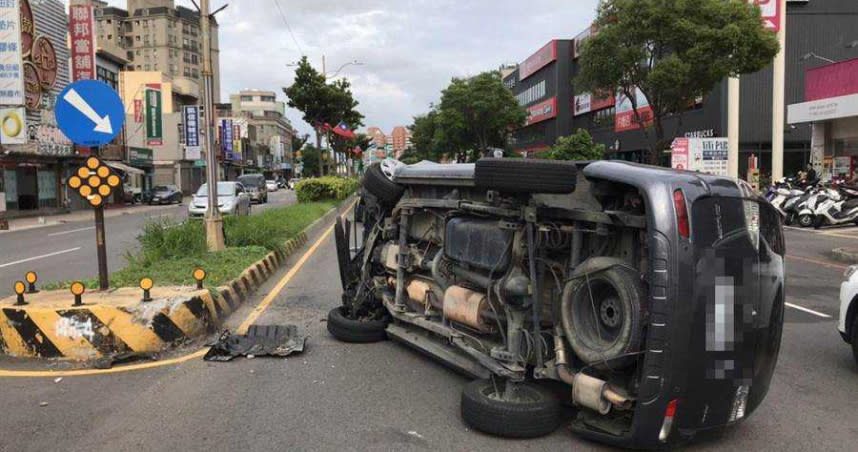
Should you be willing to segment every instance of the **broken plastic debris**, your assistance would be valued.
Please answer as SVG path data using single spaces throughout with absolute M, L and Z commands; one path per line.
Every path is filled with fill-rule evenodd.
M 54 383 L 58 383 L 62 381 L 63 379 L 62 377 L 58 377 L 58 378 L 53 379 Z
M 204 356 L 204 360 L 211 361 L 229 361 L 238 356 L 244 356 L 251 358 L 262 356 L 271 356 L 284 357 L 294 353 L 299 353 L 303 352 L 307 336 L 303 334 L 299 334 L 297 325 L 252 325 L 245 335 L 231 334 L 226 330 Z

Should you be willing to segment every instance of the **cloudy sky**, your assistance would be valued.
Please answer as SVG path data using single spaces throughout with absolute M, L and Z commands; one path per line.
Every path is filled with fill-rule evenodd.
M 303 0 L 212 0 L 213 9 L 229 2 L 229 7 L 218 15 L 220 34 L 222 97 L 243 88 L 271 89 L 285 101 L 281 88 L 292 83 L 294 69 L 286 66 L 304 54 L 320 69 L 322 55 L 326 55 L 328 71 L 332 72 L 346 62 L 357 60 L 365 64 L 345 68 L 341 73 L 349 78 L 367 126 L 377 125 L 389 133 L 393 126 L 410 124 L 414 115 L 427 111 L 430 103 L 438 101 L 441 91 L 453 77 L 471 75 L 497 67 L 503 62 L 520 62 L 552 38 L 572 38 L 585 28 L 594 17 L 597 0 Z M 293 110 L 286 113 L 299 132 L 309 133 L 311 128 L 301 120 L 301 113 Z M 279 2 L 294 35 L 293 40 L 275 4 Z M 114 6 L 125 7 L 126 0 L 108 0 Z M 177 4 L 192 7 L 190 0 L 176 0 Z

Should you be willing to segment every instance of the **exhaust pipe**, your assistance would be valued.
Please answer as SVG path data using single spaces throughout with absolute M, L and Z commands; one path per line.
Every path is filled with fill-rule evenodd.
M 628 397 L 611 388 L 606 381 L 581 373 L 575 373 L 569 369 L 565 347 L 562 336 L 557 331 L 554 336 L 555 368 L 558 378 L 573 387 L 572 394 L 573 403 L 593 410 L 603 415 L 608 413 L 613 405 L 616 409 L 626 410 L 631 408 L 632 400 Z

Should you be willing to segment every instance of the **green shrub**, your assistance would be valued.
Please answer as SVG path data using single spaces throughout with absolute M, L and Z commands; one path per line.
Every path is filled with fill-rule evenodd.
M 344 199 L 356 191 L 360 183 L 355 179 L 332 176 L 325 177 L 306 179 L 301 181 L 296 185 L 295 190 L 298 201 L 302 203 L 326 200 L 339 200 Z
M 140 254 L 134 259 L 149 262 L 154 262 L 169 259 L 190 256 L 198 256 L 206 252 L 206 243 L 203 222 L 191 221 L 180 223 L 171 219 L 162 219 L 162 220 L 150 222 L 144 225 L 142 234 L 137 238 L 141 245 Z

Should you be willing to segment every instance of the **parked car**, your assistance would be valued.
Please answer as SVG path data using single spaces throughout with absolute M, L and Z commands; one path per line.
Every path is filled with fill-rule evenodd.
M 250 214 L 251 208 L 250 198 L 245 188 L 239 182 L 218 182 L 217 186 L 218 200 L 218 208 L 221 214 L 238 216 Z M 204 217 L 208 206 L 208 189 L 207 184 L 203 184 L 194 195 L 192 200 L 189 204 L 189 216 L 194 217 Z
M 665 448 L 686 441 L 699 432 L 745 420 L 764 400 L 777 360 L 783 325 L 785 248 L 780 214 L 741 180 L 617 161 L 584 163 L 494 158 L 471 164 L 419 164 L 407 166 L 393 162 L 368 167 L 362 183 L 362 234 L 352 234 L 352 223 L 339 218 L 334 231 L 343 290 L 342 305 L 330 311 L 326 325 L 331 335 L 345 342 L 369 342 L 392 338 L 476 379 L 463 388 L 460 407 L 464 422 L 478 430 L 499 436 L 531 437 L 549 434 L 561 424 L 561 399 L 572 400 L 579 408 L 570 427 L 581 436 L 625 448 Z M 553 379 L 552 391 L 542 384 Z
M 266 187 L 268 192 L 275 192 L 279 191 L 279 187 L 278 183 L 274 180 L 266 180 Z
M 268 203 L 268 193 L 266 181 L 262 174 L 247 174 L 238 177 L 237 181 L 243 185 L 247 191 L 252 201 L 259 203 Z
M 174 185 L 162 185 L 153 187 L 147 194 L 146 198 L 143 201 L 149 204 L 166 204 L 181 203 L 183 200 L 183 195 L 180 189 Z
M 854 358 L 858 364 L 858 265 L 853 265 L 848 268 L 844 274 L 845 280 L 842 282 L 840 290 L 840 309 L 838 326 L 838 330 L 845 342 L 851 345 Z
M 124 203 L 131 204 L 133 205 L 141 202 L 143 195 L 141 188 L 139 187 L 132 186 L 128 184 L 123 184 L 123 199 Z

